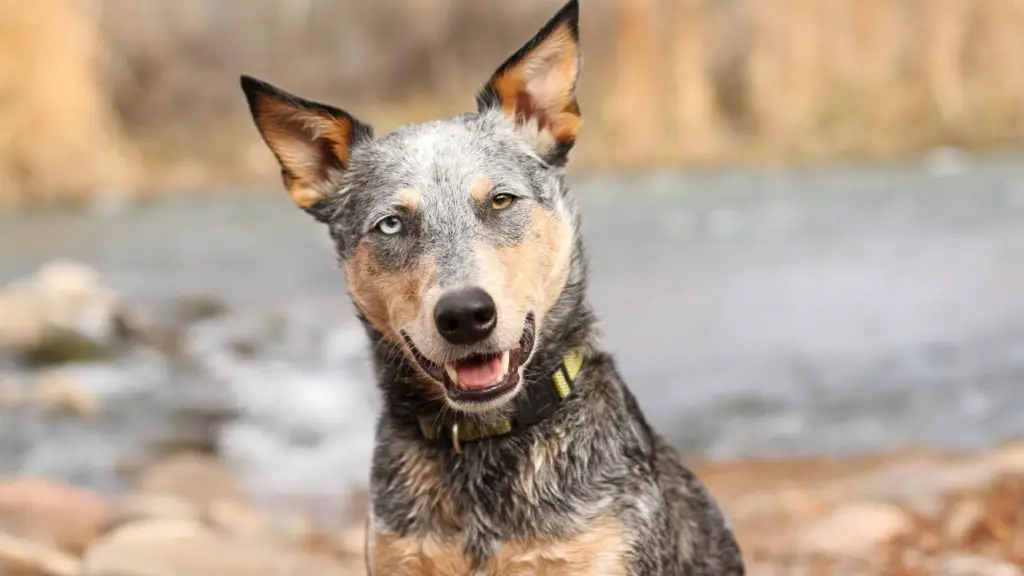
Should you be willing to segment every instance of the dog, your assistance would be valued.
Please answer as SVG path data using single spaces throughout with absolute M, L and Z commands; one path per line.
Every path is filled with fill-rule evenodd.
M 712 496 L 647 420 L 598 338 L 594 314 L 585 296 L 587 268 L 577 209 L 565 183 L 564 169 L 582 122 L 575 90 L 581 64 L 577 0 L 570 1 L 496 70 L 477 96 L 477 112 L 403 127 L 378 139 L 369 126 L 343 110 L 295 96 L 261 80 L 243 75 L 240 82 L 259 133 L 280 164 L 283 182 L 294 203 L 329 229 L 352 303 L 369 336 L 383 401 L 370 474 L 372 501 L 367 523 L 367 569 L 372 575 L 744 575 L 744 562 L 733 532 Z

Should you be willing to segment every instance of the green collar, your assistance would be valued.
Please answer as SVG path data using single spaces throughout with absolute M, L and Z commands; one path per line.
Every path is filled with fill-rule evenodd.
M 427 439 L 436 440 L 444 436 L 450 438 L 455 452 L 461 452 L 461 444 L 485 438 L 506 435 L 514 429 L 528 426 L 548 416 L 572 392 L 574 382 L 583 366 L 583 350 L 576 347 L 563 357 L 563 361 L 551 376 L 547 386 L 532 386 L 527 388 L 527 396 L 522 410 L 512 418 L 501 417 L 494 422 L 484 423 L 471 420 L 461 420 L 454 422 L 446 431 L 436 424 L 436 418 L 429 416 L 420 416 L 419 421 L 421 432 Z

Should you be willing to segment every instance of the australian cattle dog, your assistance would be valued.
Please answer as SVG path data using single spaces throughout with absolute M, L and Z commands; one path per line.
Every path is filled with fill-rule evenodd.
M 329 228 L 353 305 L 369 336 L 383 401 L 370 475 L 372 504 L 367 526 L 367 565 L 372 575 L 743 575 L 740 548 L 714 500 L 661 436 L 651 428 L 598 336 L 585 293 L 587 269 L 576 208 L 563 173 L 582 121 L 575 91 L 580 67 L 578 0 L 572 0 L 497 69 L 476 97 L 477 112 L 406 126 L 377 139 L 369 125 L 333 106 L 309 101 L 246 75 L 240 80 L 258 130 L 280 164 L 285 186 L 295 204 Z

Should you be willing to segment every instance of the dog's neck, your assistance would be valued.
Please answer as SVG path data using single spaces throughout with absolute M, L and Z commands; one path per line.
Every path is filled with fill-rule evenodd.
M 593 348 L 597 335 L 593 314 L 585 296 L 585 260 L 583 256 L 581 242 L 577 242 L 569 277 L 556 303 L 540 325 L 536 347 L 530 360 L 523 370 L 523 393 L 503 407 L 488 414 L 461 414 L 448 407 L 436 389 L 436 384 L 425 382 L 405 354 L 396 351 L 395 346 L 364 320 L 372 345 L 374 362 L 384 402 L 384 415 L 393 426 L 407 428 L 417 435 L 420 431 L 420 423 L 425 416 L 443 428 L 464 421 L 486 423 L 501 418 L 514 418 L 527 408 L 529 393 L 538 387 L 551 386 L 552 375 L 562 368 L 568 354 L 581 350 L 584 355 Z M 508 435 L 516 435 L 514 430 Z

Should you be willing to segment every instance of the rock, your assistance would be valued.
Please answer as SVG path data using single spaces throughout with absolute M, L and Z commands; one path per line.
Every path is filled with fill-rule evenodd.
M 225 302 L 217 297 L 204 295 L 188 295 L 148 307 L 145 311 L 136 310 L 123 314 L 123 330 L 130 339 L 155 349 L 172 358 L 183 356 L 185 339 L 191 324 L 226 314 L 230 310 Z
M 75 332 L 95 341 L 111 341 L 116 335 L 121 305 L 119 296 L 101 282 L 99 273 L 93 268 L 77 262 L 60 260 L 46 264 L 37 273 L 34 280 L 34 289 L 37 302 L 49 328 Z
M 243 358 L 252 358 L 256 356 L 259 351 L 259 345 L 254 340 L 248 339 L 238 339 L 230 342 L 229 349 L 237 356 Z
M 1024 569 L 1002 561 L 981 556 L 969 555 L 954 555 L 947 558 L 943 563 L 940 574 L 944 576 L 1024 576 Z
M 910 530 L 911 526 L 911 518 L 900 509 L 888 504 L 871 502 L 842 505 L 823 518 L 813 522 L 803 530 L 800 538 L 801 546 L 811 552 L 833 557 L 866 557 L 879 546 Z
M 282 537 L 291 542 L 295 542 L 303 545 L 307 545 L 315 532 L 315 528 L 312 522 L 308 517 L 294 512 L 277 517 L 277 529 Z
M 148 444 L 148 451 L 158 457 L 165 457 L 176 453 L 187 452 L 214 457 L 218 454 L 221 429 L 224 425 L 240 416 L 240 411 L 232 407 L 216 406 L 220 403 L 205 397 L 201 405 L 179 406 L 174 408 L 169 417 L 168 429 L 166 433 L 156 440 Z
M 177 308 L 180 321 L 185 324 L 190 324 L 223 315 L 229 311 L 227 304 L 221 299 L 210 295 L 188 295 L 179 299 Z
M 254 539 L 275 536 L 279 531 L 273 519 L 252 507 L 233 500 L 219 500 L 211 503 L 207 511 L 207 517 L 210 524 L 224 532 L 234 535 Z
M 74 576 L 78 573 L 79 563 L 78 559 L 69 554 L 28 539 L 20 538 L 0 532 L 0 574 L 38 574 L 42 576 Z
M 44 321 L 38 312 L 31 284 L 25 281 L 13 283 L 0 287 L 0 347 L 7 348 L 20 349 L 31 346 L 41 338 L 45 330 Z
M 121 319 L 124 313 L 120 298 L 100 281 L 99 274 L 89 266 L 72 261 L 55 261 L 42 266 L 35 276 L 0 287 L 0 348 L 12 349 L 19 360 L 32 365 L 38 365 L 105 358 L 113 353 L 113 347 L 121 335 Z
M 76 362 L 103 360 L 113 357 L 113 349 L 107 345 L 96 341 L 74 331 L 63 329 L 49 329 L 36 341 L 20 350 L 17 354 L 18 361 L 27 366 L 34 367 Z
M 104 528 L 112 518 L 112 505 L 103 497 L 87 490 L 42 479 L 31 478 L 0 481 L 0 524 L 10 533 L 26 537 L 41 543 L 55 546 L 66 551 L 77 553 L 84 549 Z
M 986 512 L 984 506 L 979 502 L 975 500 L 968 500 L 959 504 L 946 519 L 944 529 L 946 538 L 951 541 L 957 543 L 962 542 L 984 521 Z
M 120 454 L 114 464 L 113 468 L 117 476 L 127 481 L 133 481 L 138 478 L 152 460 L 147 455 L 135 454 Z
M 84 557 L 81 576 L 278 576 L 286 574 L 328 576 L 345 576 L 353 572 L 332 559 L 297 550 L 283 544 L 265 540 L 251 541 L 229 535 L 221 534 L 195 523 L 177 520 L 162 520 L 126 525 L 116 530 L 89 550 Z
M 141 521 L 154 520 L 179 520 L 197 522 L 202 521 L 202 511 L 191 501 L 176 495 L 161 493 L 137 492 L 126 497 L 117 507 L 113 520 L 113 524 L 118 525 Z
M 247 501 L 244 490 L 233 474 L 216 459 L 206 455 L 182 452 L 170 456 L 156 463 L 141 474 L 138 481 L 138 491 L 175 495 L 191 502 L 202 510 L 206 510 L 211 503 L 222 500 L 241 502 Z
M 185 328 L 172 324 L 157 324 L 150 320 L 142 319 L 136 314 L 124 318 L 123 327 L 126 337 L 133 341 L 149 347 L 170 358 L 179 358 L 182 353 Z
M 80 417 L 95 417 L 100 413 L 101 409 L 97 399 L 80 385 L 71 374 L 60 370 L 48 370 L 39 375 L 33 384 L 31 393 L 33 401 L 36 405 L 52 412 Z

